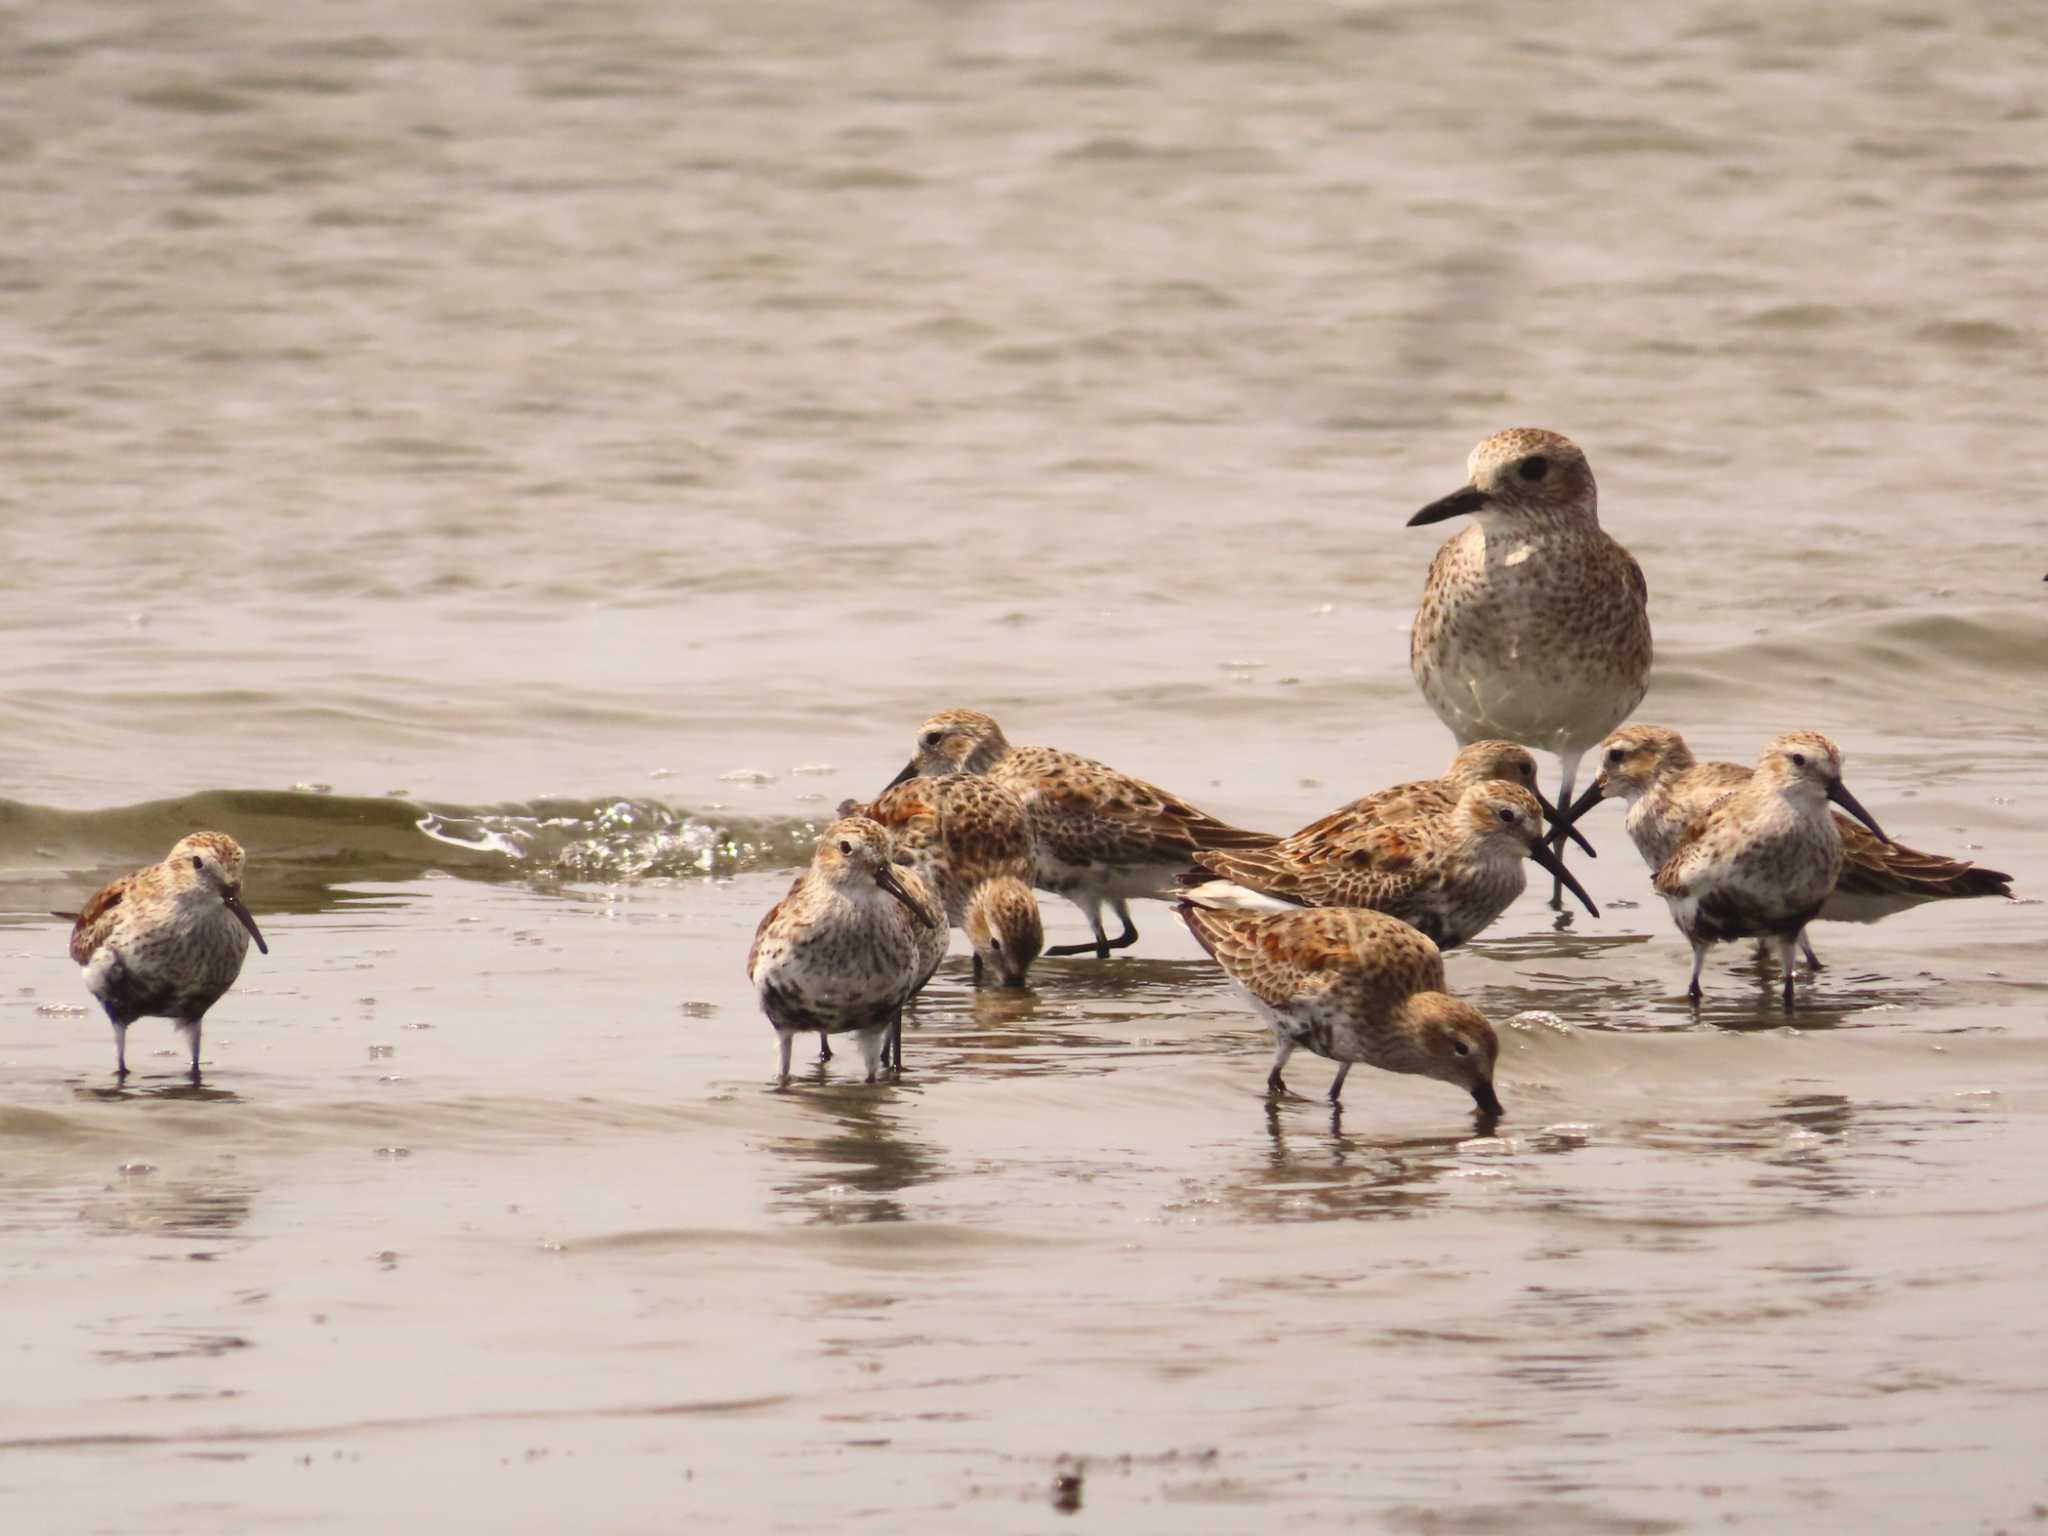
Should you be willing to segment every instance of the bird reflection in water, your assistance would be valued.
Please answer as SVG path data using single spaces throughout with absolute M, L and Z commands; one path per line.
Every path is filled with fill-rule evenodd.
M 781 1136 L 767 1144 L 772 1152 L 790 1163 L 790 1177 L 776 1185 L 776 1209 L 800 1212 L 816 1223 L 844 1224 L 908 1220 L 910 1214 L 896 1196 L 940 1176 L 939 1158 L 925 1143 L 905 1136 L 892 1104 L 906 1089 L 879 1091 L 861 1084 L 838 1084 L 800 1097 L 806 1115 L 823 1121 L 816 1134 Z

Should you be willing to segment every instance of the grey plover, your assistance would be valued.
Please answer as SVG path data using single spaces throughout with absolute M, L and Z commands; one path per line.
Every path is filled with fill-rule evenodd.
M 219 832 L 198 832 L 181 839 L 162 863 L 136 871 L 104 887 L 77 913 L 68 950 L 112 1024 L 116 1045 L 117 1077 L 126 1079 L 125 1042 L 129 1026 L 142 1016 L 169 1017 L 187 1041 L 192 1082 L 200 1081 L 200 1049 L 203 1018 L 239 977 L 251 939 L 265 955 L 268 947 L 240 894 L 246 855 L 233 838 Z
M 1411 924 L 1444 950 L 1464 944 L 1492 923 L 1525 890 L 1527 860 L 1558 876 L 1596 918 L 1598 909 L 1546 844 L 1545 818 L 1532 792 L 1498 778 L 1467 787 L 1451 809 L 1388 826 L 1355 816 L 1327 818 L 1264 849 L 1206 851 L 1194 856 L 1200 871 L 1182 875 L 1185 898 L 1201 905 L 1271 912 L 1294 906 L 1371 908 Z
M 916 871 L 892 864 L 893 842 L 887 829 L 867 817 L 855 816 L 833 821 L 820 836 L 810 866 L 758 924 L 746 971 L 779 1038 L 779 1084 L 788 1085 L 793 1041 L 800 1032 L 857 1032 L 868 1082 L 875 1081 L 885 1045 L 894 1044 L 893 1063 L 900 1072 L 900 1025 L 903 1006 L 925 985 L 945 955 L 948 933 L 941 904 Z
M 1425 699 L 1462 744 L 1496 736 L 1555 754 L 1561 759 L 1560 808 L 1571 803 L 1581 755 L 1627 719 L 1647 691 L 1653 652 L 1645 578 L 1633 556 L 1600 528 L 1595 480 L 1583 453 L 1565 437 L 1542 429 L 1515 429 L 1495 434 L 1472 449 L 1466 485 L 1411 516 L 1410 527 L 1468 515 L 1474 524 L 1442 545 L 1431 566 L 1411 636 L 1411 669 Z
M 1828 806 L 1832 800 L 1884 840 L 1883 831 L 1841 782 L 1841 753 L 1832 741 L 1816 732 L 1795 732 L 1771 741 L 1751 776 L 1724 795 L 1693 823 L 1653 880 L 1694 954 L 1688 997 L 1701 999 L 1700 976 L 1706 952 L 1715 942 L 1752 937 L 1772 939 L 1784 972 L 1783 999 L 1788 1010 L 1794 1004 L 1793 950 L 1802 931 L 1817 915 L 1835 888 L 1843 866 L 1843 845 Z
M 1340 1064 L 1328 1097 L 1336 1105 L 1351 1064 L 1360 1062 L 1389 1071 L 1421 1074 L 1469 1091 L 1481 1115 L 1495 1118 L 1503 1112 L 1493 1084 L 1499 1039 L 1480 1011 L 1445 993 L 1443 963 L 1436 945 L 1409 925 L 1380 913 L 1352 908 L 1319 908 L 1268 916 L 1215 910 L 1185 901 L 1176 911 L 1199 943 L 1246 993 L 1274 1030 L 1275 1054 L 1266 1085 L 1272 1095 L 1288 1092 L 1280 1072 L 1297 1047 Z
M 1205 849 L 1259 846 L 1273 841 L 1272 835 L 1244 830 L 1218 820 L 1171 793 L 1095 761 L 1051 747 L 1012 747 L 993 718 L 977 709 L 951 709 L 932 716 L 919 728 L 913 758 L 894 783 L 916 776 L 961 772 L 985 774 L 1015 794 L 1025 804 L 1033 832 L 1036 887 L 1070 899 L 1084 913 L 1095 936 L 1091 942 L 1046 947 L 1048 957 L 1093 952 L 1103 958 L 1138 939 L 1127 903 L 1132 898 L 1175 899 L 1165 893 L 1196 853 Z M 1117 915 L 1123 930 L 1115 939 L 1108 937 L 1101 915 L 1105 904 Z

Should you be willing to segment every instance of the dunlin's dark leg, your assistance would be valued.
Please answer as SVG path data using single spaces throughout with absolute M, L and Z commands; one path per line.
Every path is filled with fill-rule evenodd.
M 129 1073 L 125 1060 L 125 1038 L 129 1025 L 117 1017 L 109 1010 L 108 1015 L 114 1034 L 117 1056 L 117 1080 L 124 1080 Z
M 1267 1085 L 1269 1094 L 1282 1095 L 1288 1092 L 1281 1075 L 1282 1069 L 1295 1049 L 1294 1042 L 1284 1034 L 1276 1031 L 1276 1043 L 1275 1054 Z
M 829 1034 L 823 1030 L 818 1031 L 820 1047 L 818 1058 L 820 1062 L 831 1061 L 833 1054 L 829 1042 Z
M 1797 936 L 1781 938 L 1778 942 L 1779 956 L 1783 971 L 1783 1005 L 1789 1013 L 1794 1007 L 1794 957 L 1797 946 Z
M 1696 1005 L 1701 1002 L 1703 995 L 1700 983 L 1700 979 L 1707 950 L 1707 945 L 1695 942 L 1693 946 L 1694 959 L 1687 996 Z
M 1817 972 L 1822 969 L 1822 965 L 1813 949 L 1805 931 L 1803 929 L 1798 938 L 1798 946 L 1805 959 L 1810 970 Z
M 1085 943 L 1051 946 L 1043 950 L 1043 955 L 1060 957 L 1093 952 L 1100 958 L 1108 958 L 1111 947 L 1101 920 L 1101 903 L 1096 899 L 1075 896 L 1068 898 L 1081 909 L 1095 936 L 1093 940 Z
M 1334 1106 L 1340 1105 L 1342 1088 L 1351 1065 L 1348 1061 L 1339 1065 L 1337 1073 L 1328 1094 L 1329 1102 Z
M 190 1079 L 194 1085 L 200 1084 L 201 1079 L 200 1056 L 201 1026 L 202 1022 L 199 1018 L 179 1023 L 178 1028 L 187 1035 L 189 1047 Z

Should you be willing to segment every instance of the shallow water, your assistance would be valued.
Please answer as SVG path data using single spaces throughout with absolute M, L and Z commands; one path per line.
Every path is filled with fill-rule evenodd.
M 1567 32 L 1510 6 L 863 6 L 85 4 L 0 16 L 10 472 L 0 492 L 8 798 L 0 801 L 0 1256 L 7 1292 L 0 1501 L 21 1528 L 222 1532 L 322 1518 L 504 1530 L 1044 1525 L 1057 1494 L 1123 1529 L 1225 1532 L 1296 1516 L 1394 1531 L 1990 1530 L 2038 1518 L 2048 1053 L 2040 906 L 1967 902 L 1813 935 L 1827 966 L 1788 1023 L 1746 954 L 1717 955 L 1698 1017 L 1681 1004 L 1687 960 L 1609 808 L 1589 819 L 1600 920 L 1557 921 L 1533 893 L 1450 966 L 1452 985 L 1505 1024 L 1504 1121 L 1488 1136 L 1441 1085 L 1354 1073 L 1345 1110 L 1262 1099 L 1267 1045 L 1246 1007 L 1159 907 L 1129 956 L 1042 964 L 1027 996 L 975 995 L 956 955 L 918 1007 L 903 1085 L 865 1089 L 837 1063 L 783 1096 L 740 959 L 829 806 L 887 780 L 924 713 L 954 703 L 1163 782 L 1229 819 L 1284 831 L 1371 787 L 1440 770 L 1450 745 L 1408 681 L 1404 630 L 1440 530 L 1401 527 L 1497 426 L 1554 425 L 1588 450 L 1610 527 L 1646 566 L 1661 654 L 1645 714 L 1727 758 L 1797 726 L 1836 736 L 1855 792 L 1902 842 L 1986 860 L 2041 892 L 2048 612 L 2039 90 L 2048 50 L 2030 7 L 1585 9 Z M 200 824 L 240 836 L 271 948 L 207 1023 L 205 1087 L 180 1081 L 168 1025 L 139 1025 L 126 1089 L 51 917 Z

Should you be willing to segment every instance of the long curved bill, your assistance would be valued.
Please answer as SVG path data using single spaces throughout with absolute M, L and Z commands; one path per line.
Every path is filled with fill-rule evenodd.
M 248 931 L 261 953 L 267 955 L 267 945 L 252 915 L 243 903 L 237 890 L 223 891 L 223 903 Z
M 1597 907 L 1580 884 L 1546 843 L 1539 842 L 1531 845 L 1528 856 L 1534 862 L 1551 874 L 1576 896 L 1592 916 L 1597 918 L 1600 914 Z
M 913 758 L 885 787 L 884 792 L 918 775 L 918 763 Z
M 1491 1082 L 1483 1082 L 1473 1088 L 1472 1093 L 1476 1106 L 1480 1113 L 1491 1118 L 1498 1118 L 1504 1114 L 1504 1109 L 1495 1091 Z
M 1597 858 L 1597 852 L 1582 834 L 1577 831 L 1574 826 L 1575 816 L 1562 816 L 1558 809 L 1537 789 L 1535 796 L 1555 838 L 1560 839 L 1568 837 L 1574 842 L 1590 857 Z M 1580 798 L 1579 805 L 1585 804 L 1585 797 Z
M 1883 842 L 1892 846 L 1892 841 L 1882 830 L 1870 814 L 1842 784 L 1839 780 L 1834 780 L 1827 786 L 1826 797 L 1861 822 Z
M 1488 503 L 1487 496 L 1473 487 L 1467 486 L 1426 506 L 1411 516 L 1407 523 L 1409 527 L 1431 524 L 1476 511 Z
M 909 893 L 897 877 L 892 866 L 884 865 L 875 875 L 877 885 L 900 902 L 927 928 L 935 926 L 935 921 L 931 913 Z

